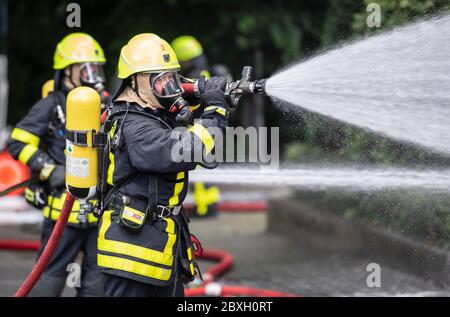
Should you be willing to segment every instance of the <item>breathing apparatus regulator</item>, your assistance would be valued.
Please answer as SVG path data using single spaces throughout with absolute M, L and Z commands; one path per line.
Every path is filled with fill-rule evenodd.
M 82 86 L 88 87 L 92 88 L 99 93 L 101 100 L 101 105 L 103 110 L 107 104 L 107 100 L 110 96 L 109 92 L 106 89 L 104 85 L 105 83 L 105 77 L 102 63 L 94 63 L 89 62 L 80 64 L 80 82 Z
M 166 107 L 172 113 L 177 113 L 176 120 L 179 124 L 186 125 L 192 124 L 193 120 L 193 115 L 188 106 L 188 102 L 182 97 L 195 95 L 198 99 L 204 92 L 208 79 L 202 76 L 193 83 L 181 83 L 176 72 L 165 72 L 154 76 L 150 76 L 151 86 L 156 96 L 162 105 Z M 266 79 L 257 80 L 253 80 L 253 67 L 249 66 L 245 66 L 242 71 L 242 79 L 235 81 L 228 81 L 225 88 L 224 94 L 229 99 L 230 103 L 233 107 L 237 106 L 243 94 L 256 94 L 266 95 L 265 88 Z
M 184 91 L 177 72 L 173 70 L 170 70 L 159 73 L 151 73 L 149 77 L 151 87 L 155 96 L 161 105 L 165 107 L 170 113 L 176 114 L 175 122 L 185 126 L 193 124 L 193 115 L 188 103 L 183 97 Z

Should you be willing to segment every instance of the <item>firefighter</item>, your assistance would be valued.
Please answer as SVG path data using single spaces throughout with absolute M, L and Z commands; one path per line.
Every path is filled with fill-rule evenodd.
M 105 207 L 99 224 L 98 247 L 98 265 L 103 273 L 104 291 L 105 296 L 184 296 L 183 282 L 192 281 L 197 272 L 188 225 L 189 221 L 181 205 L 186 195 L 188 180 L 188 171 L 194 169 L 202 160 L 195 160 L 194 151 L 205 155 L 211 152 L 215 145 L 214 130 L 223 131 L 228 123 L 228 106 L 224 93 L 226 78 L 212 78 L 206 82 L 200 100 L 204 106 L 200 120 L 193 124 L 186 121 L 188 106 L 182 95 L 179 72 L 180 66 L 173 50 L 169 44 L 155 34 L 145 33 L 134 36 L 122 49 L 118 65 L 118 76 L 122 81 L 121 87 L 115 95 L 104 127 L 109 131 L 110 146 L 107 165 L 107 176 L 108 190 L 103 203 Z M 173 149 L 182 144 L 191 159 L 181 161 Z
M 211 77 L 209 70 L 208 62 L 203 50 L 203 48 L 197 39 L 192 36 L 188 35 L 183 35 L 178 37 L 171 42 L 171 45 L 173 48 L 181 66 L 180 74 L 188 78 L 197 78 L 201 76 L 204 76 L 208 78 Z
M 82 33 L 72 33 L 63 38 L 58 44 L 55 51 L 53 69 L 56 71 L 52 87 L 47 87 L 44 93 L 48 95 L 34 104 L 28 113 L 13 129 L 8 144 L 8 149 L 14 158 L 28 165 L 32 173 L 38 177 L 43 182 L 25 190 L 25 199 L 34 206 L 43 210 L 44 218 L 42 228 L 40 255 L 49 238 L 55 223 L 59 216 L 66 196 L 65 183 L 65 117 L 66 97 L 69 91 L 80 86 L 88 86 L 94 88 L 104 96 L 108 96 L 104 88 L 103 65 L 106 61 L 102 48 L 90 35 Z M 83 252 L 83 258 L 81 268 L 81 279 L 77 288 L 77 296 L 101 296 L 101 283 L 100 276 L 96 263 L 96 238 L 97 232 L 96 225 L 97 219 L 90 214 L 87 219 L 79 219 L 78 214 L 80 205 L 76 202 L 69 218 L 68 225 L 54 254 L 48 266 L 31 293 L 31 296 L 60 296 L 65 284 L 69 264 L 74 263 L 79 252 Z

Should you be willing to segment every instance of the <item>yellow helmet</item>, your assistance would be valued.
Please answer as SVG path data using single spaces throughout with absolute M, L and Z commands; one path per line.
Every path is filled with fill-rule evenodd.
M 58 44 L 55 51 L 53 68 L 56 70 L 61 70 L 72 64 L 90 62 L 105 63 L 106 61 L 103 50 L 96 40 L 86 33 L 71 33 L 62 39 Z
M 200 43 L 192 36 L 186 35 L 177 37 L 171 44 L 180 62 L 186 62 L 199 56 L 203 54 L 203 49 Z
M 180 67 L 177 57 L 171 46 L 167 42 L 156 35 L 151 33 L 143 33 L 133 37 L 121 50 L 118 66 L 118 76 L 120 79 L 124 79 L 135 73 L 142 72 L 154 72 L 170 70 L 178 70 Z

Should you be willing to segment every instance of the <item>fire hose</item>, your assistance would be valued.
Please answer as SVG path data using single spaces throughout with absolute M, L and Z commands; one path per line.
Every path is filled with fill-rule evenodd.
M 220 250 L 205 249 L 200 259 L 207 260 L 218 261 L 218 263 L 209 268 L 203 275 L 203 281 L 200 286 L 192 288 L 185 288 L 185 296 L 189 297 L 202 296 L 219 296 L 223 297 L 232 296 L 243 296 L 266 297 L 298 297 L 298 295 L 265 289 L 246 287 L 247 286 L 228 285 L 224 285 L 214 282 L 215 279 L 223 275 L 233 267 L 233 257 L 230 253 Z
M 218 263 L 210 267 L 203 275 L 203 280 L 200 286 L 189 288 L 185 288 L 185 294 L 187 297 L 204 296 L 243 296 L 266 297 L 293 297 L 298 295 L 282 292 L 272 290 L 233 285 L 222 285 L 214 281 L 223 275 L 233 267 L 233 256 L 228 252 L 220 250 L 206 249 L 200 258 L 201 260 L 217 261 Z M 45 249 L 29 276 L 17 292 L 15 297 L 23 297 L 27 295 L 39 278 L 48 263 L 50 257 L 43 255 L 52 253 L 54 249 L 50 244 L 56 245 L 62 232 L 58 224 L 63 224 L 64 220 L 61 215 L 62 222 L 59 220 Z M 40 245 L 39 241 L 25 240 L 0 240 L 0 250 L 38 251 Z
M 26 297 L 38 280 L 49 263 L 63 233 L 74 203 L 74 197 L 68 193 L 65 200 L 60 216 L 58 219 L 50 237 L 41 255 L 30 273 L 16 293 L 14 297 Z M 26 247 L 32 246 L 28 240 Z M 17 240 L 16 245 L 17 247 Z

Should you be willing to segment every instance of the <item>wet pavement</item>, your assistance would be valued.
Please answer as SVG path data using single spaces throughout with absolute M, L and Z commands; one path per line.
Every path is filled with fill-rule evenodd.
M 342 252 L 331 252 L 311 247 L 299 241 L 272 234 L 266 234 L 266 213 L 221 213 L 217 218 L 193 219 L 191 225 L 192 232 L 201 240 L 205 248 L 222 249 L 232 253 L 234 257 L 234 268 L 218 281 L 230 284 L 258 287 L 293 293 L 306 296 L 449 296 L 450 294 L 432 283 L 408 274 L 391 269 L 381 263 L 381 288 L 369 288 L 365 282 L 369 273 L 366 271 L 367 265 L 374 261 L 367 256 Z M 35 259 L 35 253 L 23 251 L 0 251 L 0 296 L 12 296 L 31 269 Z M 0 229 L 0 239 L 8 238 L 15 239 L 38 239 L 40 229 L 35 225 L 2 225 Z M 74 289 L 65 289 L 63 296 L 74 296 Z M 205 269 L 211 264 L 202 261 L 201 267 Z

